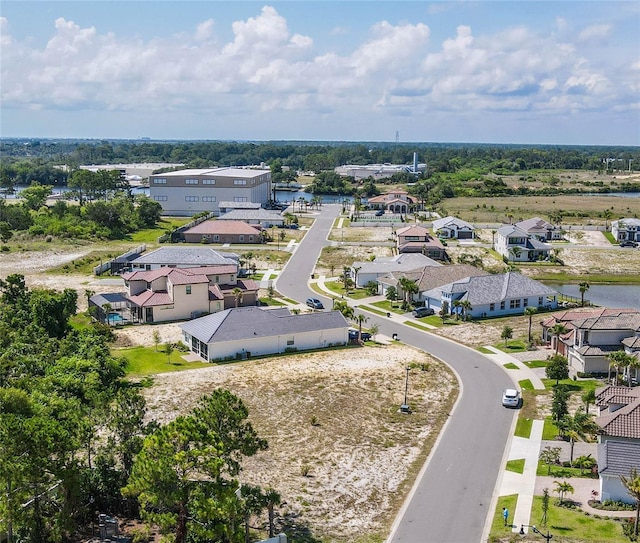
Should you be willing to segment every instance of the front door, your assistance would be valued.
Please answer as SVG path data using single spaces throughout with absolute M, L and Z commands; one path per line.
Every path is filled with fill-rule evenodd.
M 153 308 L 147 307 L 149 308 L 145 308 L 145 322 L 148 323 L 153 323 Z

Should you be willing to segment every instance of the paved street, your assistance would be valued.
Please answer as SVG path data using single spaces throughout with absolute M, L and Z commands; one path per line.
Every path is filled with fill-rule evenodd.
M 517 411 L 504 409 L 500 404 L 501 390 L 514 384 L 501 368 L 476 351 L 447 340 L 406 326 L 397 321 L 368 313 L 368 325 L 377 323 L 382 334 L 389 336 L 396 333 L 402 342 L 424 350 L 445 361 L 459 376 L 462 394 L 440 438 L 399 517 L 389 541 L 393 543 L 468 543 L 481 542 L 488 514 L 493 510 L 493 501 L 513 420 Z M 276 288 L 287 297 L 302 301 L 311 295 L 318 296 L 307 286 L 322 246 L 329 244 L 326 239 L 334 220 L 340 212 L 340 206 L 325 205 L 308 233 L 277 280 Z M 325 302 L 330 305 L 330 299 L 324 298 Z

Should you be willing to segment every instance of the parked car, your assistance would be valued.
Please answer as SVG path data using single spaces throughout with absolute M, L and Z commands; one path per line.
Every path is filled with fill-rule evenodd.
M 379 216 L 377 217 L 384 215 L 385 211 L 384 209 L 379 209 L 381 210 L 376 211 L 375 216 Z
M 506 407 L 519 407 L 520 403 L 520 394 L 518 390 L 514 389 L 507 389 L 503 391 L 502 400 L 502 405 Z
M 417 318 L 422 318 L 422 317 L 434 315 L 435 312 L 433 308 L 425 307 L 418 307 L 420 308 L 416 308 L 413 312 L 413 316 Z
M 295 223 L 293 223 L 289 225 L 289 228 L 292 229 L 297 230 L 299 229 L 299 225 Z
M 620 242 L 619 246 L 620 245 L 622 247 L 634 247 L 634 248 L 638 246 L 638 243 L 632 240 L 627 240 Z
M 354 329 L 349 329 L 348 332 L 349 339 L 350 341 L 354 341 L 358 340 L 358 330 Z M 372 337 L 371 333 L 365 332 L 363 331 L 360 335 L 361 340 L 364 341 L 370 341 Z
M 306 301 L 306 305 L 311 308 L 314 309 L 324 309 L 324 307 L 321 301 L 315 298 L 308 298 Z

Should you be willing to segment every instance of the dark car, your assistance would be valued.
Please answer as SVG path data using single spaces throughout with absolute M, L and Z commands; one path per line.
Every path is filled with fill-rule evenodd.
M 420 308 L 416 308 L 413 312 L 413 316 L 417 318 L 420 318 L 428 316 L 434 315 L 435 312 L 433 308 L 425 307 L 418 307 Z
M 358 339 L 358 330 L 353 329 L 349 329 L 348 332 L 350 342 L 351 341 L 357 341 Z M 370 341 L 372 337 L 371 333 L 366 332 L 362 332 L 360 335 L 361 340 L 364 341 Z
M 385 211 L 384 209 L 379 209 L 381 210 L 376 211 L 375 216 L 380 216 L 384 215 Z
M 626 241 L 622 241 L 619 245 L 622 247 L 637 247 L 638 243 L 632 240 L 624 240 Z
M 306 301 L 306 305 L 311 308 L 314 309 L 324 309 L 324 307 L 321 301 L 315 298 L 308 298 Z

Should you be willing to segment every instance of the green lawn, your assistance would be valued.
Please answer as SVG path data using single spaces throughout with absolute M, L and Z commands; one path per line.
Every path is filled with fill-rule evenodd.
M 548 363 L 546 360 L 534 360 L 532 361 L 526 361 L 524 362 L 526 366 L 532 369 L 544 367 L 546 367 Z
M 534 388 L 532 382 L 528 379 L 523 380 L 519 381 L 519 384 L 522 390 L 534 390 Z
M 542 517 L 542 500 L 540 496 L 535 496 L 529 524 L 537 526 L 541 533 L 554 535 L 552 541 L 556 543 L 628 543 L 629 539 L 623 535 L 621 522 L 587 515 L 579 510 L 574 510 L 554 505 L 556 497 L 551 495 L 547 525 L 543 526 L 539 521 Z M 539 534 L 534 534 L 529 527 L 527 535 L 520 537 L 513 529 L 511 525 L 505 527 L 502 515 L 502 508 L 506 507 L 510 510 L 509 523 L 513 520 L 517 498 L 516 494 L 499 498 L 494 512 L 489 539 L 489 543 L 500 541 L 514 542 L 519 541 L 538 542 L 545 541 Z
M 525 417 L 519 416 L 517 421 L 514 435 L 518 437 L 526 438 L 526 439 L 530 438 L 533 420 L 533 419 Z
M 527 345 L 524 341 L 520 340 L 514 340 L 512 341 L 508 341 L 506 346 L 504 342 L 494 345 L 494 347 L 504 352 L 509 353 L 522 352 L 527 350 Z
M 211 367 L 211 364 L 203 362 L 187 362 L 182 357 L 185 353 L 175 350 L 171 355 L 170 361 L 163 350 L 163 346 L 159 344 L 157 352 L 154 347 L 137 347 L 118 349 L 113 351 L 113 355 L 123 357 L 127 359 L 126 372 L 128 376 L 135 377 L 146 376 L 161 373 L 206 367 Z
M 283 306 L 286 304 L 276 298 L 270 297 L 262 297 L 264 298 L 259 298 L 259 301 L 268 305 L 269 306 Z
M 566 467 L 559 465 L 551 464 L 551 473 L 549 473 L 549 466 L 545 463 L 539 460 L 537 467 L 537 476 L 551 476 L 559 478 L 564 478 L 568 479 L 574 477 L 591 478 L 597 481 L 597 476 L 592 476 L 590 470 L 583 470 L 582 475 L 580 468 L 574 467 Z M 574 454 L 574 462 L 576 457 Z
M 344 295 L 349 297 L 353 299 L 362 299 L 367 298 L 373 296 L 365 289 L 357 289 L 346 292 L 344 288 L 343 283 L 339 281 L 329 281 L 324 283 L 327 288 L 334 293 L 341 296 Z
M 554 440 L 559 433 L 558 427 L 556 425 L 551 419 L 550 417 L 547 417 L 544 422 L 542 440 Z
M 581 394 L 591 389 L 595 390 L 598 386 L 602 386 L 602 383 L 595 379 L 588 379 L 580 380 L 567 379 L 558 381 L 560 385 L 564 385 L 570 393 L 577 393 Z M 549 379 L 541 379 L 546 389 L 552 390 L 556 385 L 556 381 Z
M 516 459 L 514 460 L 509 460 L 506 465 L 506 470 L 521 474 L 524 472 L 525 459 Z
M 404 324 L 423 331 L 430 331 L 431 329 L 413 321 L 406 321 L 402 324 Z
M 480 353 L 487 354 L 495 354 L 493 351 L 485 347 L 478 347 L 477 349 Z M 516 369 L 518 367 L 514 365 Z M 505 367 L 507 366 L 506 364 Z
M 502 366 L 506 369 L 510 369 L 517 370 L 518 368 L 519 367 L 515 364 L 510 362 Z
M 156 228 L 143 229 L 131 234 L 128 238 L 131 241 L 138 243 L 150 243 L 155 244 L 162 235 L 188 223 L 193 219 L 187 218 L 165 217 L 160 220 Z

